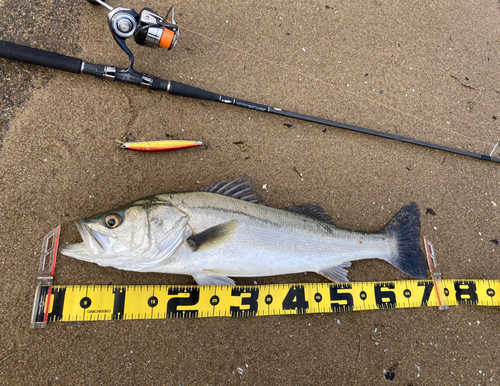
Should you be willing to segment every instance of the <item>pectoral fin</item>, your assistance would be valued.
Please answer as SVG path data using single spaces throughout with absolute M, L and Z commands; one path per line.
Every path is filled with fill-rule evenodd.
M 319 271 L 316 273 L 320 274 L 330 280 L 337 283 L 349 282 L 349 281 L 347 277 L 348 271 L 343 268 L 347 268 L 351 266 L 351 262 L 344 262 L 342 264 Z
M 238 225 L 236 221 L 230 221 L 207 229 L 204 231 L 192 236 L 187 239 L 187 242 L 191 248 L 195 251 L 206 251 L 217 246 L 222 244 L 231 238 L 234 234 L 236 230 Z
M 207 273 L 201 273 L 197 274 L 192 275 L 198 285 L 229 285 L 233 286 L 236 284 L 233 280 L 226 276 Z

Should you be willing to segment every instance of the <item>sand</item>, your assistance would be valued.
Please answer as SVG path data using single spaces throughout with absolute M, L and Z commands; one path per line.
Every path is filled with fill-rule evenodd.
M 52 324 L 40 331 L 29 328 L 42 237 L 57 225 L 62 226 L 61 243 L 81 241 L 73 221 L 154 193 L 197 190 L 210 182 L 246 175 L 264 203 L 284 209 L 306 203 L 320 203 L 341 227 L 366 231 L 378 230 L 403 206 L 415 200 L 421 209 L 422 233 L 433 241 L 444 279 L 500 279 L 500 201 L 498 164 L 215 103 L 186 99 L 82 75 L 58 72 L 1 59 L 0 63 L 1 137 L 0 160 L 0 262 L 2 276 L 0 308 L 0 383 L 7 385 L 110 385 L 127 384 L 226 385 L 336 384 L 343 385 L 499 385 L 497 347 L 500 342 L 497 307 L 460 306 L 445 311 L 429 308 L 232 319 L 228 318 Z M 499 4 L 495 0 L 430 2 L 420 1 L 252 2 L 212 1 L 174 3 L 181 40 L 172 51 L 140 47 L 128 42 L 136 57 L 136 70 L 242 99 L 488 155 L 499 140 L 498 127 L 500 92 Z M 79 57 L 88 62 L 127 66 L 126 56 L 113 41 L 106 22 L 106 10 L 83 1 L 49 1 L 7 0 L 0 2 L 1 39 Z M 118 271 L 60 256 L 54 280 L 58 284 L 194 284 L 192 277 Z M 115 141 L 132 136 L 140 141 L 173 138 L 203 141 L 207 146 L 168 153 L 145 154 L 117 149 Z M 353 281 L 399 280 L 409 278 L 384 262 L 367 260 L 353 263 L 348 277 Z M 326 279 L 312 273 L 273 277 L 237 279 L 237 284 L 322 282 Z M 163 14 L 170 5 L 158 0 L 109 2 L 138 10 L 146 6 Z

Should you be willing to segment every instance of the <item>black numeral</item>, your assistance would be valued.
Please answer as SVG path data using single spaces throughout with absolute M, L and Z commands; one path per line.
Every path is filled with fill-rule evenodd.
M 257 313 L 258 309 L 258 304 L 257 300 L 259 295 L 259 292 L 257 288 L 233 288 L 230 296 L 241 297 L 241 306 L 250 306 L 246 309 L 243 309 L 239 306 L 231 306 L 230 309 L 231 316 L 236 317 L 242 317 L 253 316 Z M 251 293 L 250 297 L 242 297 L 240 296 L 245 293 Z
M 124 288 L 115 288 L 114 287 L 113 292 L 115 296 L 114 301 L 114 305 L 113 310 L 112 319 L 123 319 L 124 315 L 124 307 L 125 303 L 126 289 Z
M 375 292 L 376 303 L 378 308 L 395 308 L 397 303 L 396 302 L 396 296 L 394 292 L 388 290 L 396 288 L 395 287 L 394 283 L 383 283 L 379 284 L 375 284 L 374 288 Z
M 199 288 L 169 288 L 168 295 L 189 294 L 189 297 L 174 297 L 169 299 L 167 303 L 167 317 L 172 318 L 194 318 L 198 317 L 198 310 L 178 310 L 178 306 L 191 306 L 196 305 L 199 301 L 200 296 L 200 292 Z
M 422 299 L 421 306 L 426 306 L 428 305 L 428 301 L 434 287 L 434 283 L 432 282 L 418 282 L 417 286 L 425 286 L 424 293 Z
M 299 313 L 304 313 L 309 307 L 308 301 L 305 300 L 305 291 L 304 286 L 292 286 L 284 299 L 282 306 L 284 310 L 295 310 Z
M 454 281 L 454 285 L 456 293 L 456 299 L 459 304 L 476 304 L 478 300 L 478 296 L 476 292 L 476 284 L 471 281 Z
M 352 294 L 348 293 L 339 293 L 338 290 L 341 289 L 352 289 L 352 284 L 336 284 L 330 286 L 330 300 L 332 301 L 331 306 L 332 310 L 336 312 L 343 311 L 348 311 L 353 309 L 353 299 Z
M 51 321 L 57 321 L 62 319 L 64 300 L 65 300 L 66 288 L 64 288 L 56 289 L 52 288 L 52 293 L 54 296 L 52 304 L 52 310 L 48 315 L 48 320 Z

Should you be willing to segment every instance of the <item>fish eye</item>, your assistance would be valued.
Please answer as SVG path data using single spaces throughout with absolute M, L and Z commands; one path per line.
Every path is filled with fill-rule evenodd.
M 107 227 L 112 229 L 115 228 L 120 225 L 121 221 L 121 217 L 119 215 L 115 214 L 109 214 L 111 215 L 107 215 L 105 219 L 105 223 Z

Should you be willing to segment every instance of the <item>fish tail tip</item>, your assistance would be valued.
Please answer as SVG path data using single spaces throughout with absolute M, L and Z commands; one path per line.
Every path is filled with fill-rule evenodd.
M 396 268 L 408 275 L 419 279 L 423 279 L 427 278 L 427 267 L 425 257 L 420 246 L 420 212 L 417 203 L 412 202 L 401 209 L 385 227 L 384 232 L 389 233 L 396 238 L 397 250 L 386 260 Z

